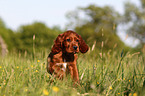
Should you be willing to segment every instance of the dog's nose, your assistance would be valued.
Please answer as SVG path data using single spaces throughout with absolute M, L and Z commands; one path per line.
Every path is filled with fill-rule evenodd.
M 74 50 L 77 50 L 77 46 L 73 46 Z

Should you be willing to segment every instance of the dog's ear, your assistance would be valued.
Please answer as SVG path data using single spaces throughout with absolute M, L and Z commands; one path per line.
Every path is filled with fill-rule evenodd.
M 87 44 L 85 42 L 79 34 L 79 40 L 80 38 L 79 45 L 79 49 L 81 53 L 86 53 L 87 52 L 89 48 Z
M 62 41 L 63 39 L 62 38 L 63 34 L 62 34 L 58 35 L 58 36 L 54 42 L 54 44 L 51 51 L 53 54 L 60 53 L 58 52 L 62 51 Z

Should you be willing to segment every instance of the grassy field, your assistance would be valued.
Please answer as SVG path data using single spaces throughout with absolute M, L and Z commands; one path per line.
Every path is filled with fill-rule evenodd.
M 35 54 L 35 56 L 33 60 L 32 57 L 34 57 L 30 55 L 26 55 L 22 56 L 21 54 L 10 54 L 8 55 L 4 58 L 0 57 L 0 96 L 43 96 L 47 95 L 52 96 L 79 96 L 79 95 L 83 96 L 87 95 L 88 96 L 137 96 L 143 96 L 144 92 L 143 91 L 143 85 L 145 88 L 145 55 L 142 54 L 138 52 L 134 53 L 120 51 L 116 51 L 109 53 L 103 54 L 103 52 L 99 53 L 94 50 L 83 55 L 79 53 L 78 63 L 79 75 L 81 84 L 76 87 L 73 86 L 73 82 L 71 81 L 70 76 L 68 76 L 63 80 L 58 80 L 54 78 L 46 72 L 46 59 L 48 54 L 42 53 L 44 54 Z M 54 82 L 51 81 L 53 80 Z

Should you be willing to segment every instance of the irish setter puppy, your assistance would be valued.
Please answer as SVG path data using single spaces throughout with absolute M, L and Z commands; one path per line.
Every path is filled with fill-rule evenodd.
M 71 78 L 76 82 L 79 83 L 79 76 L 77 68 L 77 56 L 76 52 L 77 54 L 80 50 L 81 53 L 85 53 L 87 52 L 89 48 L 88 46 L 82 38 L 82 37 L 75 32 L 70 30 L 68 31 L 67 31 L 59 35 L 58 36 L 55 41 L 50 53 L 48 56 L 47 61 L 47 72 L 54 75 L 56 77 L 60 79 L 61 79 L 66 75 L 66 71 L 67 69 L 67 73 L 70 73 L 71 74 Z M 64 66 L 65 68 L 66 66 L 66 70 L 65 70 Z

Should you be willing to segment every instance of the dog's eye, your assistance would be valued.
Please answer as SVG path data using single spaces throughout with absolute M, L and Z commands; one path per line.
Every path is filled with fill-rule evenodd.
M 79 40 L 76 40 L 76 42 L 79 42 Z
M 66 40 L 69 42 L 72 40 L 68 39 Z

